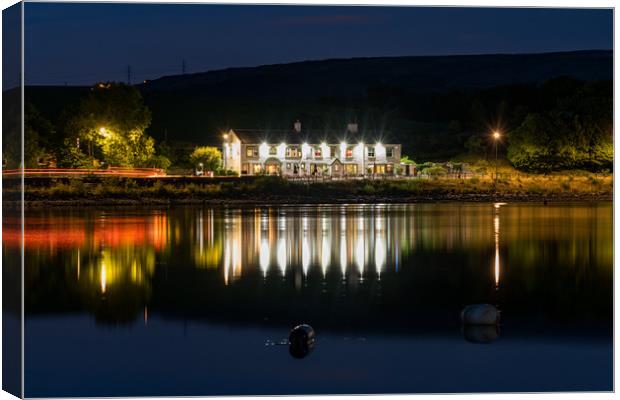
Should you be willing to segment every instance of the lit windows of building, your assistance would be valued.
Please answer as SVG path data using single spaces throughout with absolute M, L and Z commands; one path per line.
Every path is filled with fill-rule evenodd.
M 390 136 L 388 132 L 374 134 L 365 129 L 363 137 L 360 130 L 348 130 L 343 138 L 343 129 L 329 131 L 322 129 L 314 131 L 302 128 L 299 121 L 296 129 L 278 130 L 230 129 L 227 133 L 223 147 L 235 150 L 222 153 L 226 167 L 243 175 L 273 174 L 288 177 L 357 177 L 368 174 L 393 175 L 398 168 L 393 165 L 401 159 L 400 144 L 380 144 L 384 139 Z
M 246 157 L 249 158 L 256 158 L 259 156 L 258 147 L 259 146 L 247 146 L 246 149 Z

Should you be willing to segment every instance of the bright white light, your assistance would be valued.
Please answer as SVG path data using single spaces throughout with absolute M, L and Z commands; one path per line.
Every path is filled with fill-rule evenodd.
M 347 254 L 346 241 L 346 237 L 344 232 L 342 232 L 340 238 L 340 261 L 341 269 L 343 277 L 344 277 L 346 273 L 347 263 Z
M 264 158 L 266 158 L 268 155 L 269 148 L 267 143 L 263 142 L 259 147 L 259 157 Z
M 278 146 L 277 151 L 277 156 L 280 158 L 284 158 L 285 156 L 286 144 L 283 142 Z
M 283 276 L 284 276 L 286 269 L 286 264 L 287 252 L 286 247 L 285 240 L 283 237 L 279 237 L 281 238 L 278 238 L 277 251 L 277 259 L 278 265 L 281 271 Z
M 268 240 L 267 238 L 263 238 L 261 241 L 260 252 L 259 263 L 260 261 L 260 266 L 264 276 L 266 276 L 269 264 L 270 256 L 270 249 L 269 245 Z
M 304 274 L 304 275 L 308 275 L 307 274 L 310 263 L 310 255 L 311 257 L 310 250 L 309 242 L 307 237 L 304 233 L 304 237 L 302 243 L 302 266 Z
M 311 151 L 310 147 L 307 143 L 303 143 L 301 148 L 302 154 L 302 158 L 307 158 L 311 156 Z
M 386 252 L 384 240 L 383 235 L 377 235 L 376 239 L 375 248 L 375 258 L 376 270 L 379 278 L 386 260 Z
M 322 239 L 321 260 L 321 265 L 324 278 L 325 277 L 328 266 L 329 268 L 330 260 L 330 245 L 331 241 L 328 237 L 326 233 L 323 233 Z
M 107 283 L 106 266 L 102 263 L 100 275 L 100 279 L 101 293 L 105 293 L 106 291 Z

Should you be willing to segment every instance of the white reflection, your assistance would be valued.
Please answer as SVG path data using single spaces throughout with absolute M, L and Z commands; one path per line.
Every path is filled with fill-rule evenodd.
M 267 238 L 262 238 L 260 248 L 259 261 L 262 272 L 263 272 L 263 276 L 266 276 L 269 265 L 270 257 L 270 248 L 269 243 Z
M 323 233 L 322 237 L 321 258 L 321 265 L 324 278 L 325 277 L 327 269 L 330 263 L 330 257 L 331 241 L 328 237 L 326 233 Z
M 323 216 L 322 219 L 322 231 L 324 231 L 328 230 L 328 221 L 327 217 Z
M 384 235 L 382 233 L 378 233 L 376 237 L 375 248 L 375 262 L 377 273 L 379 277 L 383 269 L 385 263 L 386 257 L 386 252 Z
M 286 268 L 286 260 L 287 256 L 285 239 L 283 237 L 279 237 L 281 238 L 278 238 L 277 251 L 277 259 L 278 265 L 281 271 L 283 276 L 284 276 Z
M 197 227 L 199 246 L 199 253 L 202 254 L 204 250 L 204 217 L 202 209 L 198 214 L 197 223 Z
M 340 237 L 340 264 L 343 277 L 344 277 L 346 273 L 347 261 L 346 237 L 344 231 L 342 231 Z
M 304 274 L 305 275 L 307 275 L 308 269 L 310 262 L 310 252 L 308 239 L 306 234 L 304 234 L 304 237 L 302 243 L 302 266 Z
M 365 261 L 365 246 L 363 233 L 358 229 L 358 236 L 356 240 L 355 257 L 356 264 L 358 268 L 361 277 L 363 276 Z

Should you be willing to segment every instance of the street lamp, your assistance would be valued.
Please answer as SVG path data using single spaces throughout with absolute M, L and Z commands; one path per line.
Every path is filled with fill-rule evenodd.
M 494 131 L 492 136 L 493 136 L 495 148 L 495 183 L 497 183 L 498 173 L 498 142 L 501 136 L 500 132 L 498 131 Z

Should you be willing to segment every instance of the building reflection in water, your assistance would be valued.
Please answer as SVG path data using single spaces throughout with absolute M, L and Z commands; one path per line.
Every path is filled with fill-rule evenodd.
M 40 212 L 28 216 L 24 234 L 27 262 L 25 274 L 26 284 L 35 285 L 42 274 L 60 271 L 80 295 L 94 299 L 123 295 L 149 299 L 154 273 L 172 268 L 204 269 L 223 284 L 230 285 L 246 276 L 260 275 L 265 281 L 273 277 L 294 282 L 296 289 L 316 278 L 325 282 L 335 279 L 351 284 L 382 279 L 387 274 L 400 274 L 399 265 L 402 261 L 409 271 L 453 265 L 451 258 L 469 254 L 488 254 L 492 245 L 494 286 L 498 288 L 508 262 L 525 271 L 547 254 L 549 239 L 558 249 L 553 255 L 564 268 L 580 268 L 584 259 L 599 265 L 611 265 L 613 247 L 609 236 L 608 209 L 592 207 L 503 207 L 503 203 L 495 203 L 491 214 L 487 205 L 462 205 L 267 207 L 234 210 L 182 208 L 174 210 L 137 212 Z M 20 246 L 20 224 L 7 219 L 3 226 L 3 247 L 9 251 Z M 504 261 L 499 253 L 508 242 L 511 250 Z M 135 301 L 136 311 L 141 314 L 146 303 Z M 489 226 L 493 227 L 493 243 L 489 239 Z M 479 265 L 479 261 L 472 259 L 471 264 Z

